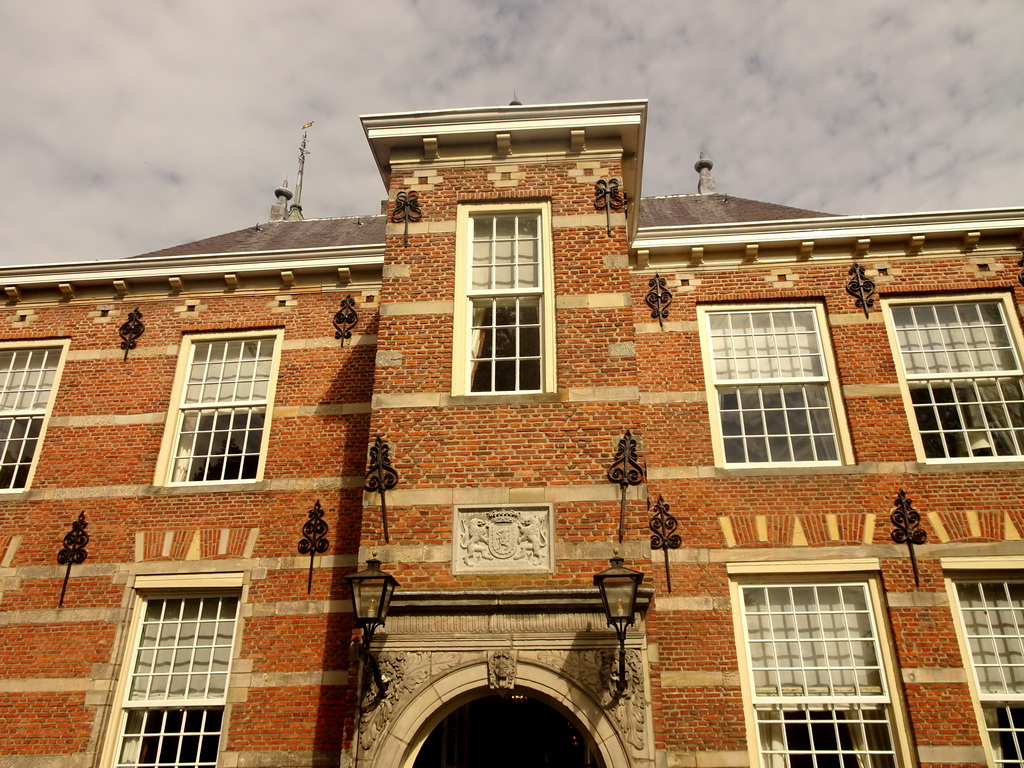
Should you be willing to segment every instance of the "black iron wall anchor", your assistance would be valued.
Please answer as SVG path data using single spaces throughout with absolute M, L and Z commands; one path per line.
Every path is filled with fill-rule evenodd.
M 77 520 L 73 522 L 71 530 L 64 536 L 62 549 L 57 553 L 57 560 L 58 564 L 67 566 L 59 599 L 59 608 L 63 605 L 72 565 L 84 562 L 88 555 L 85 547 L 89 544 L 90 536 L 86 530 L 87 524 L 84 512 L 80 512 Z
M 378 435 L 369 450 L 369 464 L 364 487 L 365 491 L 379 493 L 381 502 L 383 534 L 385 542 L 389 542 L 389 535 L 386 502 L 386 492 L 395 488 L 399 480 L 399 474 L 392 465 L 390 457 L 390 446 Z
M 333 325 L 336 330 L 335 334 L 335 338 L 341 340 L 342 345 L 344 345 L 344 340 L 352 338 L 352 330 L 358 322 L 358 315 L 355 308 L 356 304 L 355 300 L 350 293 L 349 295 L 341 301 L 340 308 L 335 314 L 332 321 Z
M 301 528 L 302 538 L 298 544 L 298 552 L 303 555 L 309 554 L 310 560 L 306 594 L 310 594 L 314 568 L 315 555 L 326 553 L 329 547 L 329 542 L 326 536 L 329 529 L 327 524 L 323 519 L 323 512 L 319 498 L 308 512 L 308 519 Z
M 919 575 L 914 546 L 924 544 L 927 538 L 927 532 L 919 527 L 921 518 L 919 512 L 914 509 L 911 500 L 902 488 L 894 501 L 895 507 L 890 516 L 893 527 L 891 538 L 894 543 L 907 545 L 915 580 L 915 584 L 919 586 Z
M 601 179 L 595 183 L 595 198 L 594 205 L 596 210 L 602 210 L 606 211 L 607 233 L 611 236 L 610 212 L 615 211 L 623 211 L 626 205 L 626 193 L 620 190 L 621 180 L 613 177 L 608 179 Z
M 628 487 L 638 485 L 644 482 L 646 474 L 641 464 L 637 451 L 637 441 L 632 435 L 631 431 L 627 429 L 623 437 L 619 440 L 613 461 L 608 468 L 607 477 L 611 482 L 619 485 L 621 490 L 621 499 L 618 532 L 618 541 L 622 542 L 624 538 L 626 497 Z
M 145 331 L 145 327 L 142 321 L 142 314 L 137 306 L 134 311 L 130 312 L 126 321 L 119 327 L 119 334 L 121 339 L 120 348 L 125 351 L 123 360 L 127 360 L 129 351 L 137 348 L 137 341 Z
M 667 319 L 669 312 L 668 308 L 673 299 L 673 295 L 667 288 L 666 280 L 656 273 L 654 277 L 648 281 L 649 290 L 645 297 L 645 302 L 651 310 L 651 318 L 658 318 L 659 326 L 663 328 L 663 320 Z
M 418 192 L 413 190 L 408 192 L 402 191 L 397 194 L 394 207 L 390 217 L 391 223 L 404 223 L 404 234 L 403 243 L 404 247 L 408 247 L 408 222 L 419 222 L 423 216 L 419 205 Z
M 676 518 L 669 513 L 670 507 L 659 493 L 658 499 L 654 506 L 654 514 L 650 520 L 649 527 L 652 532 L 651 543 L 652 550 L 663 549 L 665 565 L 667 586 L 668 593 L 672 591 L 668 550 L 681 548 L 681 536 L 675 532 L 678 524 Z M 650 513 L 650 503 L 648 497 L 648 510 Z
M 875 282 L 865 276 L 865 267 L 855 262 L 848 271 L 849 279 L 846 283 L 846 291 L 856 299 L 855 306 L 864 310 L 865 317 L 869 317 L 869 310 L 874 304 L 876 288 Z
M 1018 280 L 1021 285 L 1024 286 L 1024 257 L 1023 255 L 1019 261 L 1018 261 L 1017 265 L 1022 268 L 1018 275 Z

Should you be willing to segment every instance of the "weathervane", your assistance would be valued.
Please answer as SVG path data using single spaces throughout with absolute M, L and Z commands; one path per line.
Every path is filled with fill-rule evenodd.
M 308 136 L 308 130 L 314 123 L 311 121 L 302 126 L 303 133 L 298 155 L 299 165 L 296 180 L 296 188 L 294 200 L 291 206 L 288 220 L 302 220 L 302 215 L 301 198 L 305 158 L 311 153 L 307 150 Z

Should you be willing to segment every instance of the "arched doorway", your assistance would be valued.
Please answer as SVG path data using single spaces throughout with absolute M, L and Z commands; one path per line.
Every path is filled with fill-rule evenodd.
M 472 701 L 497 695 L 522 695 L 546 705 L 564 720 L 568 718 L 586 738 L 598 768 L 653 768 L 653 751 L 648 727 L 649 719 L 639 712 L 640 720 L 628 723 L 602 704 L 589 689 L 583 687 L 561 669 L 522 656 L 519 660 L 513 691 L 498 691 L 491 688 L 487 663 L 476 662 L 447 668 L 437 676 L 419 676 L 411 687 L 407 682 L 417 669 L 429 669 L 430 653 L 413 654 L 409 652 L 402 672 L 392 668 L 393 681 L 387 698 L 378 704 L 374 712 L 365 711 L 360 722 L 358 768 L 415 768 L 421 747 L 446 717 Z M 502 744 L 528 739 L 529 735 L 506 732 L 493 748 L 500 751 Z M 632 727 L 626 738 L 620 729 L 624 724 Z M 450 663 L 452 654 L 444 653 L 443 659 Z
M 565 715 L 542 701 L 521 694 L 487 696 L 470 701 L 452 712 L 434 728 L 421 747 L 413 768 L 553 768 L 599 768 L 599 763 L 593 749 L 585 737 Z

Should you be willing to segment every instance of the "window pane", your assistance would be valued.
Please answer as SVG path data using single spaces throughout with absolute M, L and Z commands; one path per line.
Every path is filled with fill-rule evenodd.
M 743 452 L 735 444 L 725 458 L 728 463 L 814 461 L 835 461 L 838 457 L 838 448 L 826 385 L 782 386 L 771 386 L 732 388 L 719 387 L 719 411 L 722 435 L 728 437 L 741 436 L 745 443 Z M 763 439 L 764 435 L 776 436 L 767 447 Z M 823 407 L 808 407 L 809 403 L 820 403 Z
M 219 747 L 221 720 L 220 708 L 204 709 L 170 709 L 136 710 L 128 713 L 121 745 L 116 764 L 117 768 L 132 768 L 146 766 L 164 766 L 178 768 L 214 768 Z
M 771 671 L 780 680 L 784 695 L 836 697 L 840 695 L 879 696 L 883 695 L 880 664 L 874 634 L 866 604 L 866 588 L 862 585 L 846 585 L 840 590 L 839 586 L 771 587 L 744 587 L 748 645 L 751 649 L 753 671 Z M 757 611 L 761 616 L 755 624 L 750 623 L 750 612 L 755 607 L 746 597 L 747 590 L 755 590 L 753 597 L 767 595 L 768 605 L 764 606 L 762 596 Z M 772 650 L 753 651 L 760 644 L 769 644 Z M 777 695 L 762 690 L 758 695 Z M 852 642 L 855 637 L 865 641 Z
M 141 627 L 141 641 L 151 646 L 155 645 L 155 650 L 138 649 L 133 669 L 129 700 L 198 698 L 205 699 L 219 697 L 222 692 L 209 692 L 203 673 L 209 669 L 212 655 L 216 655 L 219 669 L 226 671 L 226 662 L 230 657 L 234 631 L 234 616 L 237 610 L 237 597 L 198 597 L 179 599 L 148 600 Z M 215 620 L 199 622 L 197 633 L 194 618 L 203 614 L 212 614 Z M 194 684 L 197 679 L 203 680 L 199 688 Z M 217 614 L 222 614 L 226 617 L 217 622 Z
M 1005 372 L 1020 373 L 1020 367 L 1003 314 L 1001 302 L 963 302 L 952 304 L 928 305 L 894 308 L 892 314 L 905 370 L 908 376 L 922 376 L 955 373 Z
M 708 313 L 710 339 L 716 377 L 719 381 L 765 379 L 822 378 L 826 373 L 816 323 L 815 309 L 807 309 L 714 313 Z
M 759 744 L 765 765 L 796 766 L 854 765 L 861 766 L 896 766 L 888 709 L 888 695 L 883 686 L 881 664 L 869 608 L 866 584 L 741 586 L 744 624 L 757 714 Z
M 1019 378 L 971 379 L 912 381 L 910 387 L 916 421 L 928 458 L 956 458 L 1001 455 L 1021 455 L 1024 451 L 1019 430 L 1024 430 L 1024 405 Z
M 829 706 L 822 710 L 770 708 L 759 708 L 757 712 L 759 742 L 765 766 L 789 766 L 793 768 L 821 768 L 825 766 L 855 766 L 859 768 L 893 768 L 897 765 L 887 712 L 881 708 L 850 706 L 843 708 Z
M 503 298 L 499 299 L 479 299 L 474 301 L 471 343 L 471 392 L 536 391 L 540 389 L 541 329 L 539 321 L 539 300 L 532 298 Z
M 175 463 L 174 480 L 195 482 L 249 479 L 256 477 L 255 464 L 243 470 L 242 459 L 251 456 L 258 462 L 265 418 L 265 408 L 244 408 L 242 409 L 190 411 L 183 412 Z

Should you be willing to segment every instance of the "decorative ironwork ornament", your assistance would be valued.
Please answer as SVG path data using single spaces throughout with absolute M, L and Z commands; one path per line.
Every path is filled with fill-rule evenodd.
M 142 314 L 137 306 L 134 311 L 130 312 L 126 321 L 119 327 L 119 334 L 121 339 L 120 348 L 125 351 L 123 360 L 127 360 L 129 351 L 137 348 L 137 341 L 145 331 L 145 327 L 142 321 Z
M 924 544 L 927 538 L 927 532 L 919 527 L 921 518 L 919 512 L 914 509 L 911 500 L 902 488 L 894 501 L 895 507 L 890 516 L 893 527 L 891 538 L 894 543 L 907 545 L 915 580 L 915 584 L 919 586 L 919 575 L 915 555 L 914 546 Z
M 383 531 L 385 542 L 389 542 L 389 535 L 386 502 L 386 492 L 395 488 L 399 480 L 399 473 L 393 467 L 391 463 L 389 445 L 378 435 L 369 450 L 369 464 L 364 487 L 365 491 L 379 493 L 381 504 Z
M 641 484 L 645 479 L 646 474 L 640 463 L 637 451 L 637 442 L 628 428 L 623 437 L 619 440 L 613 461 L 607 471 L 607 477 L 611 482 L 619 485 L 621 489 L 621 499 L 618 532 L 618 542 L 623 541 L 625 526 L 625 511 L 627 490 L 629 486 L 635 486 Z
M 335 314 L 332 321 L 333 325 L 336 329 L 335 338 L 341 340 L 343 345 L 345 339 L 350 339 L 352 335 L 352 330 L 358 322 L 358 315 L 355 308 L 356 304 L 355 300 L 350 293 L 349 295 L 341 301 L 340 308 Z
M 855 306 L 864 311 L 865 317 L 869 317 L 869 310 L 874 304 L 874 299 L 876 288 L 875 282 L 865 276 L 865 267 L 855 262 L 848 271 L 849 279 L 846 283 L 846 291 L 856 299 Z
M 678 525 L 676 518 L 669 513 L 670 507 L 659 493 L 658 499 L 654 506 L 654 514 L 651 518 L 649 527 L 652 532 L 651 539 L 652 550 L 663 550 L 665 563 L 667 587 L 668 592 L 672 591 L 668 550 L 681 548 L 681 536 L 675 532 Z M 650 503 L 648 498 L 648 511 L 650 511 Z
M 1022 268 L 1018 275 L 1018 280 L 1023 287 L 1024 285 L 1024 257 L 1023 255 L 1019 261 L 1018 261 L 1017 265 Z
M 85 547 L 89 544 L 90 536 L 86 530 L 87 524 L 84 512 L 80 512 L 77 520 L 73 522 L 71 530 L 64 536 L 63 547 L 57 554 L 57 564 L 67 565 L 59 600 L 59 608 L 63 605 L 72 565 L 84 562 L 88 555 Z
M 394 207 L 390 217 L 392 223 L 404 223 L 404 235 L 403 240 L 404 247 L 408 247 L 408 222 L 419 222 L 423 216 L 419 204 L 417 191 L 413 190 L 408 192 L 402 191 L 397 194 Z
M 606 211 L 607 233 L 611 236 L 610 212 L 615 211 L 623 211 L 626 205 L 626 193 L 620 190 L 620 179 L 614 177 L 606 180 L 602 179 L 595 183 L 595 200 L 594 205 L 596 210 L 602 210 Z
M 314 568 L 314 561 L 316 555 L 325 553 L 329 547 L 329 542 L 326 536 L 329 529 L 327 524 L 323 519 L 323 512 L 319 498 L 308 512 L 308 520 L 303 524 L 301 532 L 303 537 L 298 544 L 298 550 L 301 555 L 309 554 L 310 560 L 306 594 L 310 594 Z
M 668 308 L 673 299 L 673 295 L 667 288 L 666 280 L 656 273 L 654 277 L 650 279 L 648 284 L 650 289 L 645 297 L 645 302 L 651 310 L 651 317 L 658 319 L 659 326 L 663 328 L 663 320 L 668 317 L 669 312 Z

